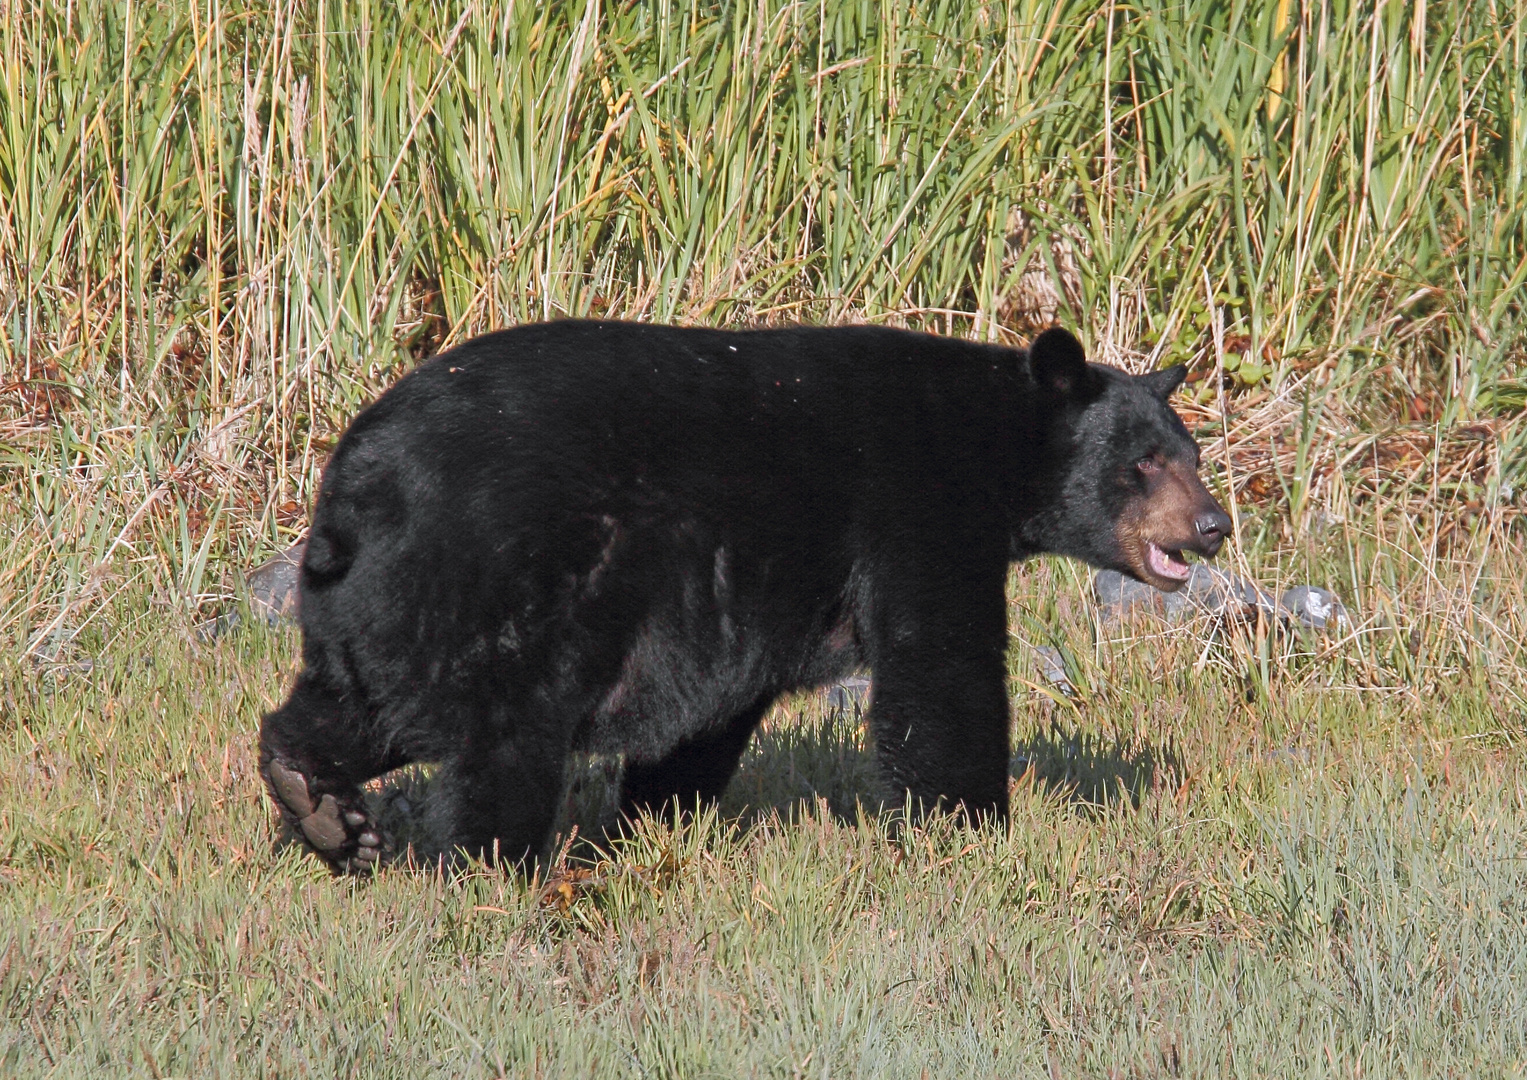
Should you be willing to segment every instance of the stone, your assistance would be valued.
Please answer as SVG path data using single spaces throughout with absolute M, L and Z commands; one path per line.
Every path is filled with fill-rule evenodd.
M 1308 765 L 1312 759 L 1312 754 L 1307 747 L 1287 746 L 1266 751 L 1261 756 L 1263 761 L 1270 764 L 1292 766 L 1301 766 Z
M 271 625 L 296 619 L 299 609 L 298 576 L 306 541 L 295 544 L 253 570 L 245 577 L 250 610 L 253 615 Z
M 1344 524 L 1346 519 L 1341 515 L 1322 508 L 1317 508 L 1308 515 L 1306 522 L 1306 526 L 1310 533 L 1318 538 Z
M 1159 615 L 1164 613 L 1164 594 L 1152 587 L 1113 570 L 1098 571 L 1094 579 L 1093 588 L 1094 597 L 1105 618 L 1118 618 L 1141 612 Z
M 1201 614 L 1228 614 L 1252 618 L 1259 612 L 1268 616 L 1277 616 L 1278 605 L 1272 596 L 1253 583 L 1223 570 L 1199 563 L 1192 566 L 1187 584 L 1176 594 L 1171 594 L 1168 604 L 1168 614 L 1172 614 L 1171 600 L 1178 600 L 1179 619 Z
M 1066 696 L 1074 696 L 1075 688 L 1067 676 L 1063 656 L 1057 648 L 1050 646 L 1038 646 L 1033 649 L 1040 674 Z
M 1175 624 L 1200 615 L 1217 615 L 1253 619 L 1259 613 L 1272 619 L 1282 615 L 1278 602 L 1268 593 L 1253 583 L 1221 569 L 1196 562 L 1191 567 L 1188 579 L 1180 590 L 1172 593 L 1165 593 L 1112 570 L 1102 570 L 1094 577 L 1094 596 L 1105 619 L 1119 618 L 1139 612 L 1153 613 Z
M 841 680 L 836 684 L 827 689 L 825 696 L 825 707 L 829 710 L 840 710 L 846 713 L 862 713 L 868 709 L 871 690 L 871 679 L 863 675 L 853 675 Z
M 245 574 L 245 589 L 250 615 L 270 626 L 290 624 L 296 620 L 299 609 L 298 578 L 305 542 L 299 542 Z M 240 611 L 225 612 L 196 626 L 195 631 L 198 640 L 210 644 L 243 624 Z
M 1316 586 L 1300 585 L 1285 591 L 1279 605 L 1289 616 L 1302 625 L 1317 630 L 1350 625 L 1350 620 L 1346 610 L 1336 595 L 1328 590 Z

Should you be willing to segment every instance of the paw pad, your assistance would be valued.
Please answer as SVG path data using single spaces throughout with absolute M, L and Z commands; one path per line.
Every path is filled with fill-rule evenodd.
M 378 863 L 383 845 L 382 835 L 365 811 L 357 806 L 343 804 L 334 794 L 323 794 L 315 804 L 306 775 L 272 759 L 267 770 L 271 791 L 307 843 L 340 872 L 356 872 L 368 869 Z

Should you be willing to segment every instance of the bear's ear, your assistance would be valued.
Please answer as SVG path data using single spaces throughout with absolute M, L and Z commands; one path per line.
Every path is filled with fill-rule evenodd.
M 1187 373 L 1186 365 L 1177 365 L 1170 368 L 1149 373 L 1138 377 L 1148 390 L 1164 403 L 1170 396 L 1185 380 Z
M 1094 378 L 1087 365 L 1083 349 L 1079 341 L 1066 329 L 1055 327 L 1045 331 L 1036 337 L 1028 349 L 1030 371 L 1037 385 L 1042 389 L 1063 397 L 1069 397 L 1089 390 Z

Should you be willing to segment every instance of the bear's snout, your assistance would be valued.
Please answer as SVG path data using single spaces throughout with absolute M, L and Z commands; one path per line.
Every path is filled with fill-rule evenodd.
M 1199 551 L 1207 557 L 1214 557 L 1232 528 L 1231 518 L 1216 504 L 1213 508 L 1200 514 L 1196 522 L 1196 528 L 1199 544 Z
M 1147 489 L 1130 500 L 1119 520 L 1118 532 L 1124 571 L 1164 591 L 1175 591 L 1187 581 L 1190 569 L 1182 554 L 1188 551 L 1205 558 L 1214 558 L 1233 529 L 1231 519 L 1201 481 L 1191 460 L 1162 460 L 1148 472 Z

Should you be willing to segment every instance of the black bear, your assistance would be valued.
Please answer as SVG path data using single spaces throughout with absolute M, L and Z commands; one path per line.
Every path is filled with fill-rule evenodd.
M 1166 400 L 1185 376 L 1182 367 L 1137 377 L 1086 362 L 1079 342 L 1063 329 L 1044 331 L 1026 351 L 878 327 L 721 330 L 568 320 L 491 333 L 430 359 L 357 417 L 336 448 L 317 498 L 299 583 L 304 666 L 285 705 L 263 719 L 260 767 L 284 816 L 336 870 L 374 866 L 383 842 L 358 786 L 407 762 L 438 761 L 452 848 L 523 865 L 547 844 L 570 752 L 625 755 L 621 808 L 630 813 L 718 798 L 772 700 L 867 667 L 873 680 L 868 725 L 891 796 L 996 819 L 1007 813 L 1009 746 L 1005 582 L 1010 561 L 1046 552 L 1072 556 L 1172 590 L 1188 576 L 1183 551 L 1214 555 L 1231 523 L 1197 476 L 1198 448 Z

